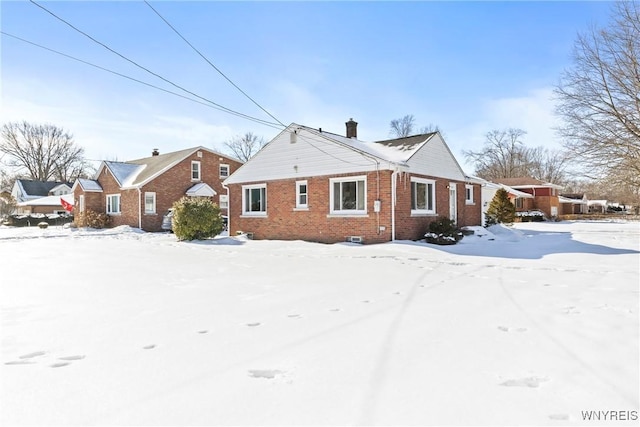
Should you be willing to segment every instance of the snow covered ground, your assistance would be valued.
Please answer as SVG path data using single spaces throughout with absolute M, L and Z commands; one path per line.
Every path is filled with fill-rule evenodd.
M 612 425 L 636 425 L 639 406 L 639 329 L 640 223 L 614 222 L 517 223 L 512 230 L 500 226 L 463 239 L 458 245 L 442 247 L 406 241 L 378 245 L 316 244 L 297 241 L 254 241 L 225 237 L 203 242 L 177 242 L 173 235 L 144 233 L 125 227 L 101 231 L 0 227 L 1 295 L 0 425 L 485 425 L 603 425 L 604 411 L 617 411 Z M 602 421 L 582 421 L 585 412 L 599 417 Z

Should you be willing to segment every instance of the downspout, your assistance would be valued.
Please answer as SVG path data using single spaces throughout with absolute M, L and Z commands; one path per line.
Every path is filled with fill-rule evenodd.
M 138 192 L 138 205 L 139 209 L 138 210 L 138 228 L 141 229 L 142 229 L 141 224 L 141 209 L 142 211 L 141 204 L 141 191 L 140 187 L 137 188 Z
M 391 187 L 392 185 L 391 192 L 391 240 L 395 242 L 395 221 L 396 199 L 396 189 L 397 177 L 400 172 L 396 168 L 396 170 L 392 172 Z
M 231 236 L 231 214 L 230 216 L 231 209 L 230 211 L 231 201 L 229 195 L 229 188 L 224 184 L 222 184 L 222 187 L 226 190 L 227 198 L 227 232 L 228 236 Z

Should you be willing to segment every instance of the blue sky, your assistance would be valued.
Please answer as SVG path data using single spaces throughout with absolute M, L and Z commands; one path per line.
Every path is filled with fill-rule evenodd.
M 294 122 L 342 134 L 349 117 L 359 122 L 358 138 L 377 141 L 389 137 L 389 121 L 413 113 L 418 126 L 439 125 L 451 149 L 468 173 L 474 166 L 464 163 L 462 149 L 480 150 L 486 132 L 515 126 L 528 132 L 523 141 L 529 146 L 561 147 L 552 129 L 558 123 L 553 114 L 552 90 L 563 70 L 571 65 L 571 53 L 577 33 L 608 23 L 610 2 L 221 2 L 205 1 L 187 2 L 153 1 L 152 6 L 236 84 L 284 124 Z M 279 131 L 136 83 L 2 35 L 1 40 L 1 121 L 25 120 L 40 123 L 51 123 L 71 131 L 90 159 L 125 160 L 149 156 L 153 147 L 165 152 L 201 145 L 223 151 L 223 141 L 249 130 L 269 140 Z M 45 7 L 108 46 L 167 79 L 221 105 L 264 120 L 273 120 L 233 87 L 182 40 L 142 1 L 104 2 L 41 2 Z M 179 90 L 123 60 L 27 1 L 2 1 L 0 5 L 2 31 L 129 76 L 174 91 Z

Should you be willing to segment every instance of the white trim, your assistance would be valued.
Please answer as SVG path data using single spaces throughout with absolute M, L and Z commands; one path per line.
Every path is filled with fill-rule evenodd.
M 326 217 L 329 218 L 368 218 L 371 216 L 368 214 L 363 214 L 357 213 L 359 214 L 327 214 Z
M 296 206 L 294 210 L 308 210 L 309 207 L 308 204 L 309 189 L 307 180 L 301 180 L 295 182 L 296 188 Z M 306 203 L 300 203 L 300 198 L 302 194 L 304 194 Z M 301 186 L 305 186 L 305 192 L 301 193 Z
M 267 183 L 260 183 L 262 184 L 242 185 L 242 213 L 241 217 L 267 217 L 267 202 L 268 198 L 267 193 Z M 246 211 L 247 200 L 246 195 L 248 190 L 252 190 L 255 189 L 264 189 L 264 199 L 261 203 L 261 211 Z
M 358 176 L 351 176 L 335 178 L 330 178 L 329 183 L 329 197 L 330 215 L 337 216 L 363 216 L 367 215 L 367 175 L 360 175 Z M 341 184 L 347 182 L 356 182 L 356 204 L 358 204 L 358 181 L 364 181 L 363 199 L 362 201 L 363 209 L 347 209 L 335 209 L 334 202 L 334 184 L 339 183 Z M 342 192 L 342 185 L 341 187 L 340 186 Z
M 473 205 L 475 204 L 474 199 L 474 192 L 473 185 L 465 184 L 465 203 L 468 205 Z M 468 194 L 470 194 L 470 198 L 467 197 Z M 469 191 L 469 193 L 466 192 Z
M 85 197 L 82 193 L 80 196 L 79 194 L 79 211 L 80 213 L 84 213 L 85 211 Z
M 219 197 L 219 208 L 222 209 L 228 209 L 229 207 L 229 199 L 227 194 L 220 194 Z M 223 203 L 224 201 L 225 205 L 223 207 Z
M 219 164 L 219 178 L 222 179 L 226 179 L 230 174 L 230 165 L 228 164 Z M 222 173 L 222 169 L 225 168 L 226 168 L 226 175 L 223 175 Z
M 191 162 L 190 177 L 191 181 L 194 182 L 198 182 L 202 180 L 202 173 L 201 162 L 199 161 L 192 160 Z M 197 173 L 198 177 L 196 179 L 194 176 L 194 165 L 197 165 Z
M 120 215 L 121 213 L 121 194 L 108 194 L 107 193 L 105 201 L 106 200 L 105 206 L 106 212 L 108 215 Z M 109 199 L 113 197 L 116 197 L 118 201 L 118 210 L 116 211 L 110 211 L 111 205 L 110 207 Z
M 427 206 L 432 205 L 432 209 L 427 208 L 423 209 L 414 209 L 413 202 L 414 202 L 412 197 L 411 204 L 411 216 L 422 216 L 435 215 L 437 211 L 436 208 L 436 182 L 435 180 L 416 177 L 411 177 L 410 182 L 411 187 L 410 188 L 412 195 L 414 191 L 414 183 L 424 184 L 427 186 L 425 189 L 426 193 L 425 195 L 425 199 L 428 197 L 428 186 L 431 185 L 432 187 L 431 200 L 425 200 L 426 202 Z
M 145 192 L 144 195 L 144 211 L 145 215 L 156 214 L 156 193 L 154 192 Z M 147 196 L 151 196 L 152 198 L 152 210 L 147 210 Z

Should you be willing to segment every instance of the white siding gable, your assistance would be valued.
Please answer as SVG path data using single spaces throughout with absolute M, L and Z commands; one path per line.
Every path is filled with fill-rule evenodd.
M 457 161 L 442 138 L 436 133 L 432 138 L 417 151 L 408 161 L 411 173 L 416 174 L 438 177 L 461 181 L 465 181 L 465 175 Z
M 241 167 L 226 180 L 224 184 L 232 184 L 293 178 L 300 179 L 307 177 L 372 171 L 376 171 L 376 162 L 371 156 L 362 154 L 360 152 L 317 134 L 308 131 L 303 128 L 298 128 L 294 143 L 290 135 L 291 131 L 298 126 L 291 125 L 260 150 L 257 154 Z M 379 169 L 389 168 L 390 163 L 379 160 Z

